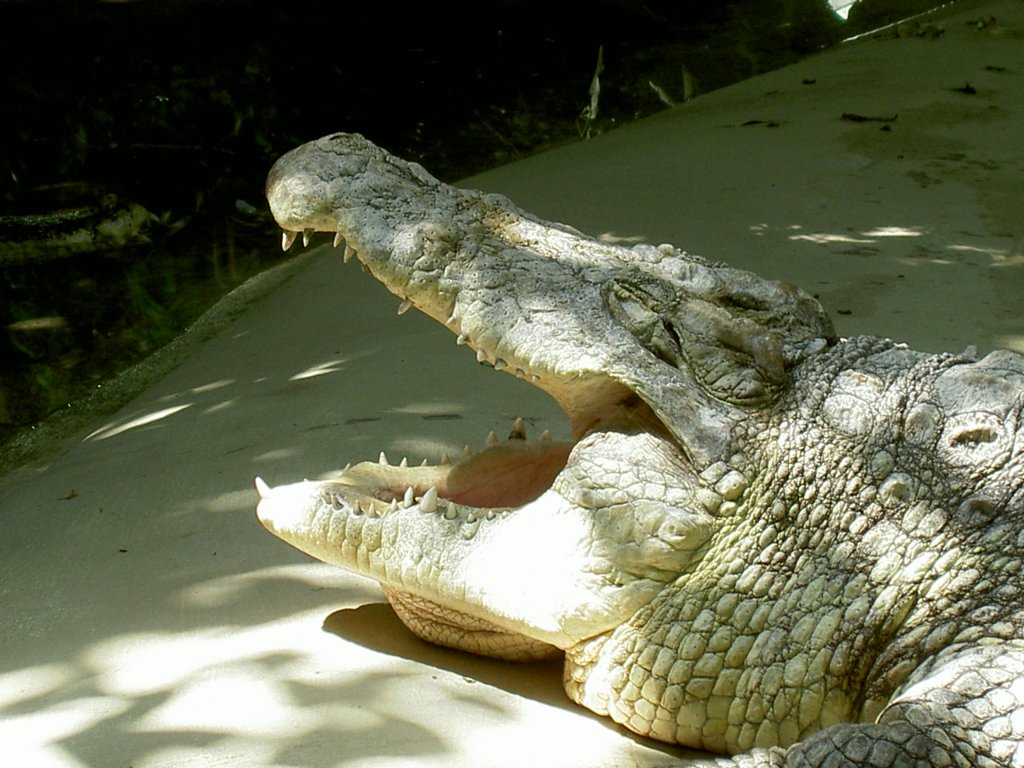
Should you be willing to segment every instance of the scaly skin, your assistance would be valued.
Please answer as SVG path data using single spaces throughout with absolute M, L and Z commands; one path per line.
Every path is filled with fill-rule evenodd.
M 822 308 L 804 292 L 662 246 L 618 247 L 524 213 L 502 197 L 454 189 L 356 136 L 336 134 L 291 151 L 276 163 L 267 181 L 268 200 L 289 244 L 299 232 L 334 231 L 369 272 L 403 300 L 445 324 L 484 361 L 543 388 L 559 402 L 572 424 L 572 442 L 527 441 L 519 424 L 508 439 L 458 463 L 412 469 L 364 462 L 329 481 L 270 488 L 260 480 L 259 518 L 271 531 L 305 552 L 377 580 L 404 623 L 428 641 L 502 658 L 526 659 L 564 652 L 566 692 L 573 700 L 645 736 L 728 755 L 718 765 L 869 766 L 1024 765 L 1024 481 L 1024 359 L 1009 352 L 928 356 L 876 338 L 837 340 Z

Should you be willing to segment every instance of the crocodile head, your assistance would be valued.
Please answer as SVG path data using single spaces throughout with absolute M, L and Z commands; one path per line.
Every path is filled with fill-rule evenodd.
M 259 480 L 259 518 L 272 532 L 305 552 L 378 580 L 403 621 L 420 636 L 437 643 L 504 658 L 534 658 L 593 639 L 623 623 L 699 556 L 713 529 L 713 515 L 739 491 L 715 467 L 727 462 L 750 416 L 766 409 L 787 389 L 791 368 L 827 346 L 835 334 L 820 304 L 796 288 L 706 261 L 670 246 L 610 244 L 526 213 L 501 196 L 457 189 L 439 182 L 418 165 L 399 160 L 357 135 L 335 134 L 302 146 L 279 158 L 267 178 L 267 198 L 288 246 L 299 235 L 328 231 L 402 302 L 400 310 L 416 307 L 444 325 L 483 362 L 543 389 L 559 403 L 571 425 L 572 441 L 527 440 L 519 423 L 505 440 L 457 463 L 413 468 L 359 463 L 330 480 L 271 488 Z

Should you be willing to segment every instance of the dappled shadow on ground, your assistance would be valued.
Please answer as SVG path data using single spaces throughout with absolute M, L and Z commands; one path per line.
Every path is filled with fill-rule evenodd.
M 612 723 L 572 706 L 561 691 L 559 663 L 513 665 L 424 645 L 400 626 L 386 605 L 371 603 L 375 590 L 367 582 L 352 582 L 333 568 L 307 564 L 258 568 L 244 573 L 183 579 L 138 615 L 111 614 L 106 624 L 59 641 L 49 638 L 27 658 L 22 652 L 8 658 L 0 675 L 0 736 L 12 765 L 177 767 L 219 765 L 328 767 L 389 759 L 440 765 L 475 753 L 477 741 L 513 731 L 525 718 L 522 700 L 532 700 L 565 714 L 532 725 L 531 737 L 542 745 L 567 717 L 599 721 L 607 730 L 621 733 Z M 623 743 L 644 744 L 669 756 L 678 751 L 623 733 Z M 349 606 L 329 613 L 328 604 Z M 499 755 L 492 765 L 510 764 Z
M 273 568 L 229 578 L 234 587 L 223 592 L 237 601 L 226 617 L 223 606 L 209 606 L 206 611 L 190 610 L 189 620 L 144 630 L 110 627 L 89 641 L 63 643 L 72 653 L 0 673 L 0 731 L 11 765 L 170 766 L 221 764 L 318 766 L 355 762 L 370 755 L 411 757 L 443 753 L 450 748 L 443 736 L 404 718 L 388 705 L 407 672 L 369 663 L 360 673 L 340 675 L 319 667 L 315 649 L 307 643 L 290 644 L 291 634 L 314 629 L 311 612 L 277 615 L 255 623 L 248 608 L 262 592 L 290 591 L 293 600 L 315 576 L 307 565 L 296 568 Z M 192 587 L 169 593 L 164 601 L 168 616 Z M 200 590 L 219 580 L 193 585 Z M 315 744 L 308 754 L 302 744 Z

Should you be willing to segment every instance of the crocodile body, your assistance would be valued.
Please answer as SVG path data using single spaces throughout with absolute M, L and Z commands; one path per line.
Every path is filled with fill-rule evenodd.
M 522 428 L 457 463 L 408 468 L 373 462 L 348 467 L 332 480 L 271 487 L 259 480 L 259 519 L 276 535 L 313 556 L 377 580 L 403 622 L 430 642 L 511 660 L 565 654 L 564 689 L 573 700 L 643 736 L 720 753 L 726 765 L 861 766 L 1024 765 L 1024 358 L 1009 352 L 928 355 L 879 338 L 837 339 L 824 309 L 804 292 L 664 246 L 619 247 L 529 215 L 499 196 L 451 188 L 357 136 L 338 133 L 295 149 L 278 160 L 267 181 L 268 200 L 288 244 L 300 233 L 329 231 L 403 302 L 441 321 L 485 363 L 539 386 L 557 400 L 572 425 L 572 441 L 527 440 Z

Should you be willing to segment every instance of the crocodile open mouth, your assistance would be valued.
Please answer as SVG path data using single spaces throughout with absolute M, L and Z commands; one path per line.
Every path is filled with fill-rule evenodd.
M 527 440 L 524 422 L 518 418 L 506 440 L 501 441 L 491 432 L 483 449 L 472 454 L 468 448 L 460 461 L 452 462 L 446 454 L 436 465 L 409 466 L 405 459 L 393 466 L 382 451 L 378 462 L 363 462 L 349 466 L 329 480 L 320 482 L 322 501 L 333 507 L 346 502 L 366 514 L 378 514 L 418 505 L 426 512 L 437 511 L 440 502 L 450 516 L 456 515 L 458 507 L 493 513 L 522 506 L 534 500 L 547 490 L 565 465 L 574 443 L 553 440 L 546 432 L 537 440 Z M 256 483 L 262 499 L 270 496 L 271 488 L 258 477 Z
M 626 387 L 604 376 L 580 376 L 538 366 L 536 361 L 518 360 L 514 353 L 466 333 L 455 311 L 442 323 L 457 336 L 458 343 L 476 351 L 477 362 L 516 376 L 547 392 L 558 402 L 569 421 L 573 441 L 555 441 L 546 432 L 536 439 L 528 440 L 523 419 L 517 419 L 506 440 L 499 440 L 493 431 L 480 451 L 473 453 L 468 450 L 455 462 L 446 455 L 435 465 L 408 466 L 406 459 L 392 465 L 383 452 L 377 462 L 367 461 L 352 465 L 317 484 L 320 497 L 317 504 L 337 508 L 345 505 L 359 514 L 380 515 L 416 505 L 428 512 L 439 511 L 450 519 L 479 516 L 488 517 L 526 505 L 546 492 L 564 467 L 575 444 L 589 432 L 638 427 L 664 435 L 668 432 L 644 401 Z M 361 255 L 350 239 L 335 231 L 333 246 L 342 250 L 344 264 Z M 300 236 L 307 246 L 314 230 L 298 232 L 283 230 L 282 246 L 286 251 Z M 399 315 L 416 305 L 411 299 L 399 294 Z M 273 490 L 258 477 L 256 484 L 262 499 L 267 499 Z

